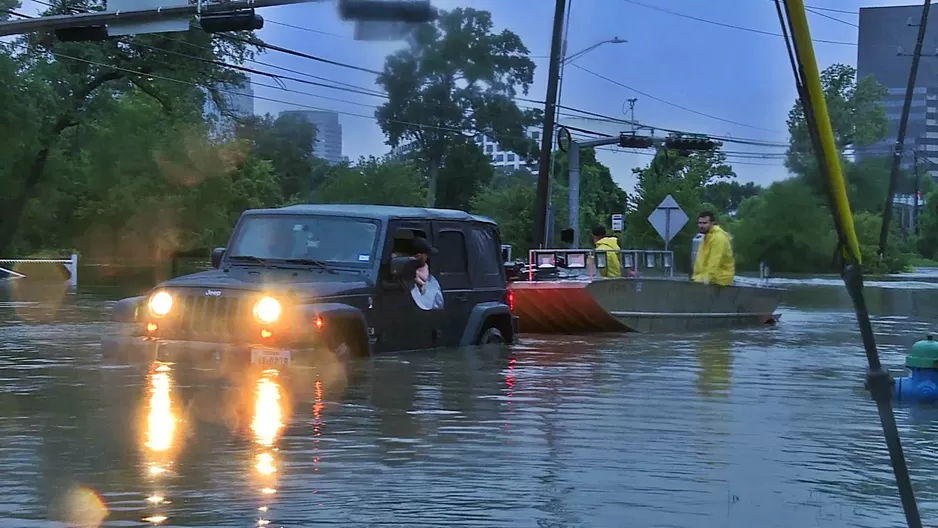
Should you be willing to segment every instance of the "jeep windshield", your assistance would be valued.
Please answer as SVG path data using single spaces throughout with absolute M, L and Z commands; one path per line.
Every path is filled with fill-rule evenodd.
M 249 216 L 243 219 L 235 234 L 227 252 L 229 260 L 240 263 L 305 265 L 328 269 L 334 266 L 370 266 L 374 258 L 378 232 L 378 223 L 371 220 L 326 216 L 298 215 L 271 215 L 267 216 Z

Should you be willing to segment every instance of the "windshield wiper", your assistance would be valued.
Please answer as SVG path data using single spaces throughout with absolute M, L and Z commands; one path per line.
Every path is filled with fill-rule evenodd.
M 227 257 L 230 260 L 245 261 L 254 262 L 258 263 L 262 265 L 266 268 L 271 268 L 270 263 L 266 260 L 262 258 L 256 256 L 250 255 L 235 255 Z
M 321 260 L 311 259 L 297 258 L 299 259 L 285 259 L 283 262 L 291 264 L 298 264 L 311 265 L 316 267 L 329 273 L 333 274 L 337 273 L 337 271 Z

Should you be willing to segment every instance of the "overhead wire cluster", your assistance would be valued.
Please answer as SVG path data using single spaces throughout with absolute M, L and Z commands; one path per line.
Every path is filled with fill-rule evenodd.
M 248 59 L 253 64 L 296 74 L 292 76 L 205 58 L 152 46 L 153 51 L 158 51 L 189 60 L 199 61 L 273 79 L 277 85 L 253 81 L 253 86 L 366 108 L 377 109 L 376 105 L 308 92 L 287 87 L 285 81 L 353 94 L 387 99 L 387 95 L 378 90 L 339 81 L 326 77 L 319 76 L 254 59 Z M 603 114 L 561 105 L 561 117 L 572 119 L 595 120 L 619 124 L 636 125 L 641 128 L 671 133 L 688 133 L 683 131 L 628 121 Z M 260 46 L 268 50 L 339 67 L 380 76 L 379 71 L 321 57 L 293 49 L 262 42 Z M 370 115 L 299 103 L 253 94 L 254 99 L 282 104 L 304 109 L 332 111 L 342 115 L 372 120 L 377 119 Z M 725 143 L 781 149 L 788 148 L 786 143 L 744 138 L 710 135 L 715 139 Z M 772 160 L 783 160 L 783 153 L 777 152 L 751 153 L 726 151 L 728 156 L 734 163 L 745 164 L 751 159 Z M 713 119 L 755 129 L 768 130 L 710 115 L 655 97 L 657 100 L 693 113 L 697 113 Z M 522 108 L 532 108 L 529 104 L 542 105 L 542 101 L 518 97 L 517 102 Z M 199 48 L 197 44 L 165 36 L 168 41 Z M 271 20 L 267 21 L 274 24 L 305 30 L 311 29 Z M 222 37 L 253 44 L 240 37 L 226 34 Z M 56 7 L 51 3 L 41 0 L 30 0 L 46 7 Z M 316 30 L 315 32 L 334 37 L 345 37 L 339 34 Z M 406 123 L 431 129 L 440 127 L 415 123 Z M 181 82 L 161 75 L 160 80 L 172 82 Z M 632 91 L 636 90 L 608 78 L 612 82 Z M 61 59 L 74 60 L 78 58 L 59 54 Z M 762 163 L 750 164 L 764 166 L 779 166 L 778 164 Z M 96 64 L 101 67 L 114 67 L 106 64 Z M 615 149 L 608 149 L 609 152 L 622 152 Z M 638 90 L 642 95 L 654 97 Z M 640 151 L 632 153 L 648 154 Z

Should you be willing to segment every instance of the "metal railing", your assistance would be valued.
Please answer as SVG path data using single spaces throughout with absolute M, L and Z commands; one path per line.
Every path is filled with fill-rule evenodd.
M 0 265 L 7 264 L 62 264 L 69 274 L 69 282 L 70 286 L 77 286 L 78 274 L 78 254 L 73 254 L 67 259 L 0 259 Z M 16 278 L 26 278 L 25 274 L 0 266 L 0 271 L 7 273 Z
M 533 249 L 529 251 L 528 268 L 528 280 L 533 282 L 535 269 L 557 269 L 557 255 L 563 255 L 565 262 L 564 269 L 571 270 L 584 270 L 592 281 L 598 270 L 606 268 L 607 253 L 613 252 L 607 250 L 579 249 Z M 636 276 L 641 270 L 662 269 L 671 278 L 674 273 L 674 251 L 665 250 L 622 249 L 618 251 L 620 265 L 623 277 Z

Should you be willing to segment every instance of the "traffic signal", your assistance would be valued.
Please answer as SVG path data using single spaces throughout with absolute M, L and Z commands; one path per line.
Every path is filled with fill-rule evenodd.
M 716 143 L 708 138 L 692 137 L 672 137 L 665 140 L 664 144 L 667 149 L 681 151 L 689 151 L 712 150 L 716 147 Z
M 80 42 L 103 41 L 109 38 L 108 32 L 106 26 L 100 25 L 96 26 L 73 27 L 56 29 L 54 32 L 57 39 L 62 42 Z
M 202 30 L 208 33 L 213 33 L 233 31 L 252 30 L 259 30 L 263 28 L 264 24 L 264 19 L 259 15 L 255 14 L 254 9 L 226 13 L 200 16 L 199 20 Z
M 625 148 L 635 148 L 644 149 L 651 148 L 654 143 L 654 139 L 647 136 L 640 136 L 633 134 L 629 134 L 621 133 L 619 140 L 619 146 Z
M 339 6 L 340 17 L 346 20 L 418 23 L 431 22 L 436 16 L 436 12 L 429 0 L 341 0 Z

